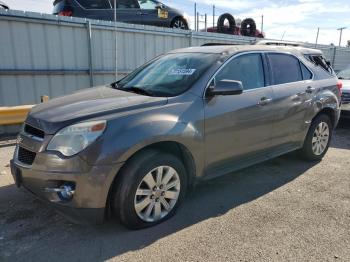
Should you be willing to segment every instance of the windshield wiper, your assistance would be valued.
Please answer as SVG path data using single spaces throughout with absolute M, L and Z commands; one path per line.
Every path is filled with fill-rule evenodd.
M 154 96 L 154 94 L 150 91 L 137 87 L 130 87 L 126 88 L 118 88 L 121 90 L 126 91 L 130 91 L 135 93 L 138 94 L 149 96 Z

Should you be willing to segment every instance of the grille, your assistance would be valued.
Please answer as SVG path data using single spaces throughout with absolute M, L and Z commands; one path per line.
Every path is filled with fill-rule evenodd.
M 32 135 L 36 137 L 41 138 L 43 139 L 45 135 L 44 131 L 41 130 L 26 124 L 24 128 L 24 131 L 28 134 Z
M 24 148 L 20 147 L 18 149 L 18 160 L 23 163 L 28 165 L 32 165 L 36 156 L 36 153 L 30 151 Z
M 350 103 L 350 93 L 343 93 L 342 96 L 342 103 Z

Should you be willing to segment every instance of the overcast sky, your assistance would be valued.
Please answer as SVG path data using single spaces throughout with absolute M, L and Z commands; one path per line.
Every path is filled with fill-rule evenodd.
M 317 27 L 320 27 L 319 43 L 326 44 L 333 43 L 337 45 L 339 41 L 339 32 L 336 28 L 349 26 L 349 29 L 344 31 L 342 45 L 346 45 L 347 40 L 350 40 L 350 1 L 348 0 L 280 0 L 262 0 L 256 1 L 238 0 L 165 0 L 163 2 L 177 8 L 183 10 L 193 21 L 194 11 L 194 2 L 197 2 L 197 9 L 202 14 L 207 13 L 209 17 L 209 22 L 212 26 L 212 4 L 215 2 L 217 15 L 225 12 L 229 12 L 236 18 L 244 19 L 250 16 L 256 20 L 259 29 L 261 25 L 261 15 L 264 15 L 264 30 L 268 38 L 281 39 L 284 34 L 284 40 L 289 40 L 310 42 L 314 43 L 316 38 Z M 40 12 L 51 13 L 52 9 L 52 1 L 44 0 L 3 0 L 13 9 Z

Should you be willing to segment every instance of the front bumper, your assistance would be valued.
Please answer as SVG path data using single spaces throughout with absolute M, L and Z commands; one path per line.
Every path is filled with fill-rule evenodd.
M 41 200 L 47 203 L 56 210 L 64 215 L 72 221 L 85 224 L 99 224 L 103 222 L 109 190 L 117 173 L 122 165 L 122 163 L 114 165 L 96 166 L 91 166 L 85 165 L 81 172 L 77 171 L 71 172 L 67 171 L 71 163 L 62 159 L 60 165 L 65 166 L 66 170 L 57 171 L 57 158 L 51 158 L 49 154 L 46 157 L 46 170 L 41 170 L 40 165 L 26 166 L 16 159 L 17 147 L 16 149 L 14 160 L 11 160 L 11 172 L 18 187 L 23 187 L 33 194 Z M 72 200 L 68 201 L 62 201 L 55 192 L 48 192 L 47 188 L 57 188 L 65 182 L 71 182 L 75 183 L 75 191 Z M 45 158 L 44 153 L 37 159 Z M 56 166 L 56 170 L 49 170 Z M 50 163 L 55 159 L 55 164 Z

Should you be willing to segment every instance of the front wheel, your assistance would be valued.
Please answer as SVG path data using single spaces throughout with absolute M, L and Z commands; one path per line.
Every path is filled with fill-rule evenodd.
M 112 197 L 111 204 L 113 213 L 118 216 L 123 224 L 132 229 L 138 229 L 153 226 L 162 222 L 172 216 L 183 199 L 187 188 L 187 178 L 184 166 L 178 158 L 170 154 L 152 150 L 143 152 L 132 159 L 118 175 L 120 178 L 116 185 L 115 191 Z
M 171 24 L 171 28 L 175 28 L 180 29 L 187 30 L 189 29 L 187 23 L 185 19 L 181 17 L 178 17 L 174 19 Z
M 301 150 L 301 155 L 304 159 L 314 161 L 321 160 L 327 152 L 330 144 L 333 129 L 331 121 L 329 117 L 325 114 L 321 114 L 313 120 L 307 135 L 302 149 Z

